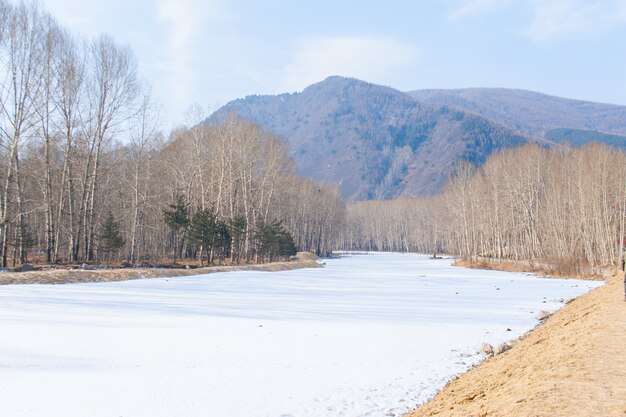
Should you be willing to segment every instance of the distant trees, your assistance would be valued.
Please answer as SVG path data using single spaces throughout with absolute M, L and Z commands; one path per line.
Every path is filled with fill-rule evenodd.
M 299 178 L 292 174 L 282 185 L 282 195 L 277 199 L 276 204 L 277 211 L 276 218 L 282 222 L 286 229 L 292 233 L 295 243 L 298 248 L 314 252 L 320 255 L 328 255 L 336 248 L 339 237 L 343 234 L 345 229 L 346 207 L 342 200 L 338 187 L 330 188 L 320 183 L 310 180 Z
M 389 201 L 364 201 L 351 204 L 347 206 L 347 222 L 341 247 L 347 249 L 377 251 L 417 252 L 426 253 L 437 250 L 441 247 L 441 237 L 437 235 L 438 230 L 437 219 L 431 216 L 431 210 L 435 209 L 429 204 L 431 200 L 425 199 L 398 199 Z
M 616 265 L 624 248 L 626 233 L 626 153 L 600 144 L 592 144 L 574 149 L 562 147 L 547 149 L 532 145 L 496 153 L 480 168 L 461 164 L 445 189 L 440 195 L 427 199 L 405 199 L 383 202 L 361 202 L 348 206 L 348 221 L 342 247 L 353 249 L 434 252 L 446 252 L 466 258 L 484 257 L 542 262 L 575 272 L 584 269 L 595 271 L 602 265 Z

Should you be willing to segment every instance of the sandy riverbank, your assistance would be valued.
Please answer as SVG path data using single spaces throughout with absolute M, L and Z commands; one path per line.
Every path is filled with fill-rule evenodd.
M 182 268 L 126 268 L 89 270 L 75 269 L 21 272 L 8 272 L 0 274 L 0 285 L 19 284 L 56 284 L 98 282 L 110 282 L 146 278 L 172 277 L 198 275 L 218 272 L 237 271 L 279 271 L 306 268 L 317 268 L 321 266 L 315 261 L 319 258 L 314 254 L 307 252 L 299 252 L 294 260 L 286 262 L 277 262 L 266 264 L 259 264 L 228 266 L 212 266 L 201 268 L 188 269 Z
M 541 325 L 520 339 L 512 350 L 491 358 L 451 382 L 431 400 L 405 417 L 445 416 L 472 417 L 556 417 L 626 416 L 626 304 L 624 300 L 623 277 L 621 272 L 613 275 L 606 284 L 578 298 L 558 311 Z

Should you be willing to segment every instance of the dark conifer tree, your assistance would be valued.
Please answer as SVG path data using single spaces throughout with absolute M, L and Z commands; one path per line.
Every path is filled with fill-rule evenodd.
M 276 258 L 285 258 L 296 254 L 296 246 L 291 235 L 284 227 L 281 221 L 277 220 L 273 220 L 270 224 L 265 223 L 261 223 L 256 227 L 255 236 L 258 262 L 267 259 L 270 263 Z
M 246 230 L 247 222 L 245 216 L 241 215 L 235 215 L 234 217 L 228 220 L 228 226 L 230 237 L 230 251 L 231 261 L 235 262 L 238 264 L 240 263 L 241 257 L 243 250 L 243 245 L 245 241 L 246 235 Z
M 176 264 L 176 261 L 179 250 L 182 250 L 182 241 L 179 246 L 179 239 L 184 239 L 186 229 L 188 228 L 190 222 L 189 215 L 188 204 L 184 195 L 178 193 L 175 203 L 169 205 L 169 209 L 163 209 L 163 218 L 165 223 L 169 226 L 172 231 L 172 239 L 174 247 L 173 258 L 173 264 Z
M 19 251 L 20 264 L 28 263 L 27 256 L 28 249 L 32 248 L 35 244 L 35 240 L 26 223 L 22 217 L 18 225 L 15 244 L 15 248 Z M 14 258 L 14 264 L 15 262 L 15 256 Z
M 230 229 L 228 223 L 224 221 L 218 220 L 216 227 L 216 240 L 214 243 L 214 248 L 217 249 L 219 255 L 222 260 L 227 256 L 230 249 L 231 242 L 231 238 Z
M 190 223 L 188 233 L 189 240 L 194 244 L 200 248 L 200 260 L 202 265 L 205 252 L 207 255 L 212 252 L 212 251 L 218 238 L 218 223 L 217 218 L 213 211 L 208 209 L 198 209 L 194 215 Z M 211 263 L 210 255 L 206 262 Z
M 106 265 L 109 266 L 111 252 L 120 249 L 125 243 L 120 232 L 120 223 L 115 221 L 113 214 L 109 212 L 103 224 L 101 225 L 98 236 L 100 250 L 104 253 L 106 261 Z

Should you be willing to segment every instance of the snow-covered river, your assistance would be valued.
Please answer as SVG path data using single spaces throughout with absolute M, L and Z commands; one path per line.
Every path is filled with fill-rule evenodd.
M 277 272 L 231 272 L 189 277 L 92 284 L 0 286 L 0 416 L 75 417 L 277 417 L 398 416 L 433 395 L 446 381 L 482 359 L 477 353 L 483 341 L 495 344 L 520 336 L 538 323 L 535 317 L 539 310 L 554 311 L 563 305 L 562 299 L 573 298 L 600 284 L 588 281 L 544 279 L 521 274 L 453 268 L 448 260 L 430 260 L 421 255 L 373 253 L 326 260 L 325 268 Z

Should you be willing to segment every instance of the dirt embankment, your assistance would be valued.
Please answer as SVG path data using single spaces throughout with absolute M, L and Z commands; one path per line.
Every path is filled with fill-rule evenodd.
M 623 276 L 621 272 L 612 276 L 606 284 L 578 298 L 558 311 L 537 328 L 526 335 L 509 351 L 491 358 L 451 382 L 430 401 L 405 417 L 448 416 L 465 417 L 565 417 L 626 416 L 626 304 L 624 297 Z
M 98 269 L 91 270 L 79 269 L 56 270 L 21 272 L 8 272 L 0 274 L 0 285 L 17 284 L 54 284 L 122 281 L 135 279 L 199 275 L 217 272 L 236 271 L 280 271 L 304 268 L 317 268 L 321 266 L 316 262 L 318 258 L 315 254 L 308 252 L 299 252 L 293 260 L 286 262 L 277 262 L 266 264 L 260 264 L 228 266 L 212 266 L 201 268 L 188 269 L 182 268 L 132 268 Z

